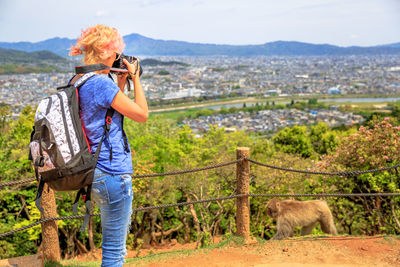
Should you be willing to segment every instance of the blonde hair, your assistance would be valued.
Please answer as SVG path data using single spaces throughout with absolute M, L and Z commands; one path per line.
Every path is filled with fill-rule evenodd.
M 91 64 L 98 63 L 108 58 L 115 52 L 121 54 L 125 46 L 122 36 L 119 33 L 117 29 L 113 28 L 100 24 L 90 27 L 84 31 L 82 30 L 81 36 L 77 40 L 76 46 L 71 46 L 69 55 L 74 56 L 84 54 L 84 64 Z

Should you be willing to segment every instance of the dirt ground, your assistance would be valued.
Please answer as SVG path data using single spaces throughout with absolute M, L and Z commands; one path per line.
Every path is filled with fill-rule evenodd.
M 231 242 L 218 248 L 195 249 L 196 244 L 186 244 L 182 245 L 175 242 L 148 249 L 141 249 L 139 256 L 137 251 L 128 251 L 127 261 L 124 266 L 144 266 L 148 267 L 159 266 L 177 267 L 196 266 L 249 266 L 266 267 L 275 266 L 279 267 L 332 266 L 400 266 L 400 239 L 395 237 L 336 237 L 313 237 L 292 239 L 283 241 L 276 241 L 254 242 L 250 244 L 243 244 Z M 80 256 L 77 260 L 101 260 L 101 251 L 93 255 Z M 222 241 L 217 239 L 216 243 Z

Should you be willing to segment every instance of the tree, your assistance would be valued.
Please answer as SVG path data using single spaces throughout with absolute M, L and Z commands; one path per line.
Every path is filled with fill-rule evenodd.
M 160 75 L 169 75 L 170 73 L 168 71 L 164 70 L 161 70 L 157 73 Z
M 299 154 L 303 157 L 309 157 L 312 155 L 313 151 L 312 145 L 308 137 L 307 130 L 307 126 L 294 126 L 292 127 L 287 127 L 277 133 L 272 139 L 274 143 L 282 152 Z
M 309 135 L 311 143 L 313 147 L 314 151 L 320 154 L 325 154 L 329 151 L 333 151 L 336 147 L 337 146 L 339 141 L 338 138 L 338 133 L 335 131 L 329 130 L 327 124 L 323 122 L 318 122 L 318 124 L 313 126 L 311 126 Z
M 5 104 L 1 103 L 0 104 L 0 133 L 4 134 L 7 129 L 8 121 L 12 111 L 11 110 L 10 105 Z
M 399 122 L 400 120 L 400 101 L 398 101 L 390 105 L 392 112 L 391 110 L 391 115 L 397 119 Z
M 33 177 L 33 174 L 30 161 L 28 159 L 28 155 L 30 136 L 33 124 L 33 109 L 29 106 L 25 107 L 17 120 L 13 120 L 9 119 L 10 109 L 6 106 L 2 105 L 0 109 L 1 114 L 0 119 L 5 124 L 1 126 L 0 135 L 0 181 L 15 180 Z M 12 230 L 26 225 L 35 221 L 39 218 L 39 213 L 34 204 L 36 188 L 34 184 L 27 184 L 13 189 L 5 188 L 4 192 L 0 187 L 0 233 Z M 38 238 L 40 226 L 24 232 L 18 233 L 0 240 L 0 258 L 31 254 L 36 252 L 40 241 Z
M 229 112 L 229 110 L 224 106 L 223 105 L 219 111 L 220 114 L 228 114 Z
M 4 132 L 0 137 L 0 177 L 5 180 L 14 179 L 20 179 L 29 175 L 31 175 L 32 170 L 30 161 L 28 159 L 28 155 L 30 138 L 30 134 L 32 130 L 34 113 L 31 107 L 27 106 L 22 111 L 18 119 L 16 120 L 7 120 L 7 125 L 10 129 L 2 128 Z
M 400 126 L 393 126 L 388 117 L 381 121 L 375 121 L 374 127 L 367 127 L 361 126 L 357 132 L 343 139 L 335 151 L 328 153 L 319 164 L 321 170 L 337 171 L 370 170 L 396 165 L 400 163 L 399 150 L 400 152 Z M 374 199 L 372 198 L 359 197 L 345 200 L 338 200 L 338 206 L 344 209 L 352 210 L 350 214 L 345 214 L 341 211 L 336 211 L 342 218 L 337 218 L 345 222 L 347 221 L 349 231 L 354 231 L 355 227 L 358 233 L 364 233 L 372 235 L 385 233 L 400 234 L 400 225 L 399 221 L 400 213 L 398 205 L 400 198 L 396 197 L 391 199 L 378 197 Z M 393 192 L 400 193 L 400 174 L 395 168 L 390 170 L 356 175 L 345 177 L 335 176 L 322 179 L 329 191 L 356 193 Z
M 318 103 L 318 99 L 314 98 L 313 99 L 309 99 L 308 101 L 308 105 L 317 105 Z

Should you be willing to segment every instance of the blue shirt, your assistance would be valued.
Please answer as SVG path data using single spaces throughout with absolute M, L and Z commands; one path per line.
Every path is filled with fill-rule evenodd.
M 111 78 L 105 75 L 94 75 L 85 82 L 79 89 L 79 98 L 81 109 L 81 117 L 86 135 L 93 155 L 95 153 L 104 132 L 105 118 L 107 110 L 111 105 L 114 98 L 120 89 Z M 108 139 L 105 135 L 101 148 L 97 165 L 98 168 L 108 173 L 115 174 L 133 174 L 131 155 L 129 144 L 129 152 L 125 151 L 124 140 L 123 142 L 122 116 L 119 112 L 114 111 Z M 110 149 L 112 146 L 112 159 L 110 162 Z

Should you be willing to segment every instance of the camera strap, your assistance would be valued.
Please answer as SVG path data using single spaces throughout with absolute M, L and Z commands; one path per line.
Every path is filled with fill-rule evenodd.
M 117 72 L 129 73 L 127 69 L 115 68 L 107 66 L 103 64 L 91 64 L 93 65 L 76 66 L 75 69 L 75 73 L 78 74 L 82 74 L 96 71 L 105 70 L 109 70 Z

